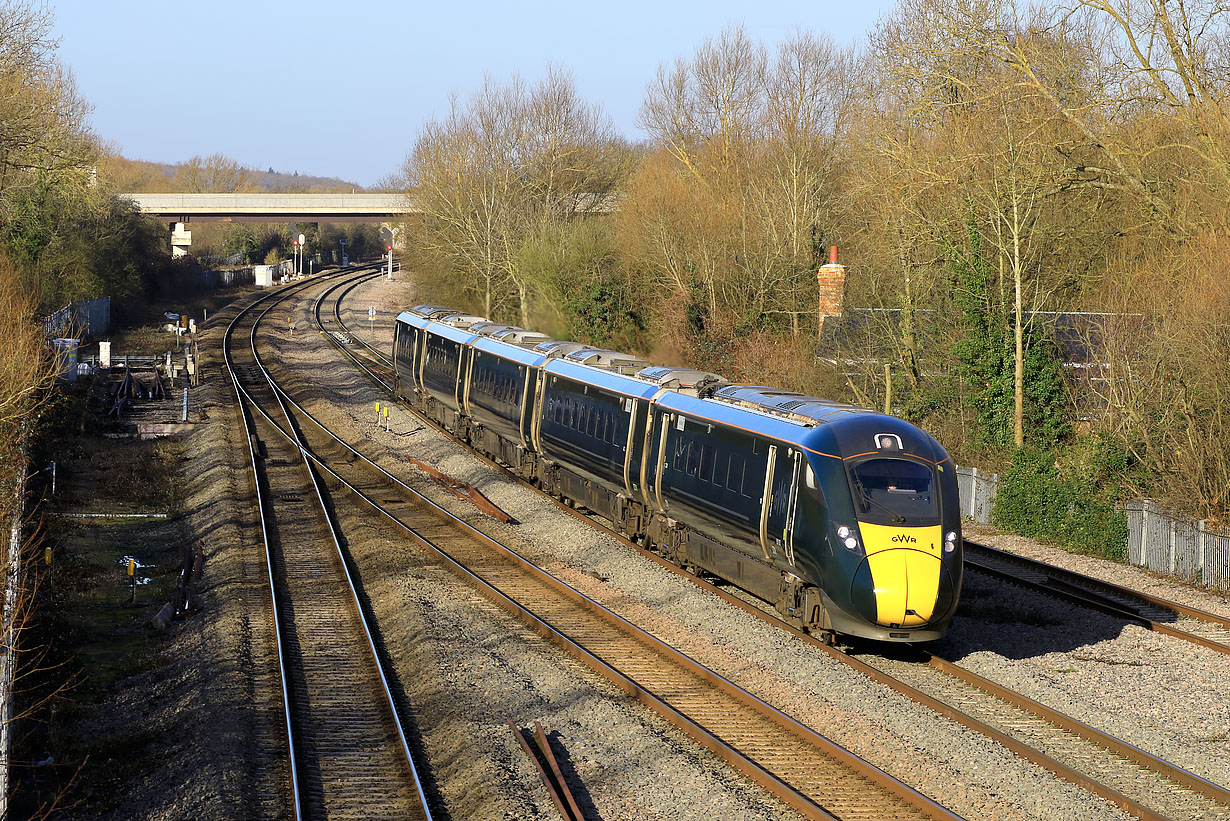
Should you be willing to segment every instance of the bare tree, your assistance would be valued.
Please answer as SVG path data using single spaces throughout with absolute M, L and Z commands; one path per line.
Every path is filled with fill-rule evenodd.
M 622 221 L 625 246 L 637 263 L 683 298 L 695 287 L 702 291 L 707 314 L 759 321 L 781 314 L 797 336 L 801 317 L 814 314 L 814 268 L 833 172 L 835 136 L 847 108 L 850 55 L 825 38 L 799 31 L 780 46 L 771 61 L 766 46 L 751 40 L 742 27 L 733 27 L 699 46 L 692 58 L 661 69 L 647 90 L 639 118 L 660 149 L 675 162 L 673 169 L 655 160 L 630 187 L 625 209 L 634 213 Z M 672 237 L 661 230 L 667 224 L 688 225 L 688 233 Z M 657 193 L 664 184 L 676 193 L 668 201 Z
M 519 77 L 504 86 L 487 77 L 482 89 L 464 105 L 454 99 L 449 117 L 426 125 L 402 168 L 408 194 L 422 213 L 423 243 L 427 252 L 466 279 L 488 317 L 514 309 L 521 324 L 529 324 L 529 313 L 538 285 L 518 263 L 518 250 L 530 239 L 576 216 L 602 210 L 623 169 L 623 154 L 610 122 L 597 107 L 584 103 L 567 73 L 550 66 L 542 80 L 530 89 Z
M 27 0 L 3 0 L 0 4 L 0 192 L 24 175 L 33 172 L 75 172 L 82 181 L 93 148 L 86 123 L 89 107 L 78 95 L 73 75 L 53 56 L 57 41 L 51 37 L 53 18 L 47 7 Z
M 222 193 L 243 192 L 250 189 L 254 178 L 252 172 L 224 154 L 215 153 L 206 157 L 194 156 L 177 167 L 175 186 L 180 190 L 195 193 Z

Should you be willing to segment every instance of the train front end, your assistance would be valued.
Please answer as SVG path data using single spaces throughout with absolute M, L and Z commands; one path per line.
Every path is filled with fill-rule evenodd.
M 888 641 L 927 641 L 945 635 L 956 608 L 962 581 L 962 544 L 955 468 L 941 446 L 928 434 L 896 418 L 867 413 L 821 428 L 821 441 L 809 460 L 821 480 L 816 483 L 826 515 L 810 517 L 815 523 L 823 522 L 825 545 L 819 546 L 823 599 L 835 632 Z

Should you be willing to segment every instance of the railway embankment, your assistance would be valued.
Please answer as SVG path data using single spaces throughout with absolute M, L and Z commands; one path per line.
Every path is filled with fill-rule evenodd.
M 38 611 L 33 632 L 46 653 L 32 677 L 34 687 L 55 697 L 26 707 L 34 710 L 22 720 L 21 766 L 14 769 L 16 817 L 55 811 L 60 818 L 257 817 L 258 793 L 235 777 L 261 749 L 254 737 L 260 733 L 246 660 L 265 651 L 265 643 L 245 626 L 243 544 L 248 488 L 246 478 L 230 465 L 232 425 L 226 383 L 212 358 L 213 321 L 200 328 L 202 367 L 199 384 L 190 389 L 190 421 L 182 425 L 184 377 L 170 385 L 170 396 L 159 401 L 135 396 L 127 408 L 113 414 L 121 372 L 98 372 L 65 389 L 40 448 L 57 461 L 56 489 L 43 500 L 44 538 L 52 559 L 31 568 L 38 577 Z M 174 339 L 151 329 L 128 334 L 124 351 L 136 355 L 156 354 Z M 140 439 L 136 421 L 176 423 L 177 437 Z M 149 387 L 149 373 L 137 375 Z

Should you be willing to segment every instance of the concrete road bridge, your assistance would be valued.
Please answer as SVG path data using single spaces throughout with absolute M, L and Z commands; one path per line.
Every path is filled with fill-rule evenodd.
M 191 235 L 186 226 L 191 222 L 359 222 L 380 223 L 403 222 L 406 216 L 419 212 L 402 194 L 377 193 L 325 194 L 281 193 L 156 193 L 127 195 L 143 213 L 163 218 L 170 223 L 172 254 L 177 257 L 185 255 L 191 243 Z

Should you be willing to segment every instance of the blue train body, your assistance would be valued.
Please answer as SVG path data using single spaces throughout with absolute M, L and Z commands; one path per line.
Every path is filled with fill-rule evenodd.
M 627 355 L 560 341 L 437 306 L 419 306 L 399 315 L 393 344 L 399 394 L 463 442 L 506 465 L 547 492 L 607 518 L 617 530 L 683 567 L 713 574 L 774 605 L 784 617 L 806 630 L 892 641 L 929 641 L 945 634 L 960 596 L 962 555 L 957 485 L 951 460 L 933 437 L 900 419 L 851 406 L 760 386 L 732 385 L 719 376 L 684 368 L 657 367 Z

